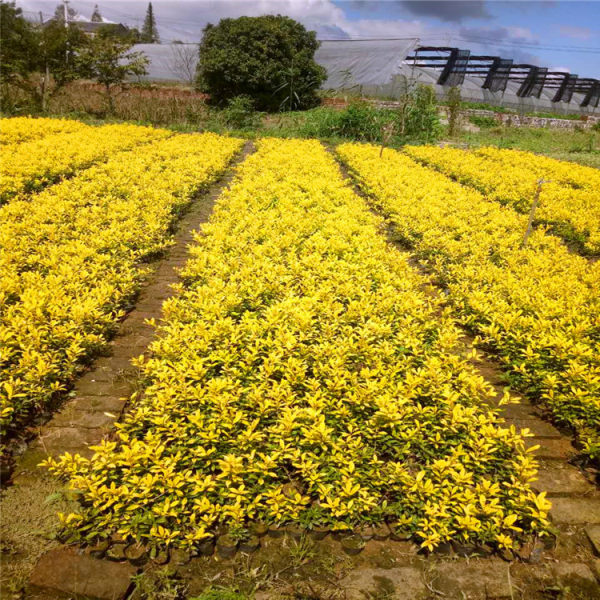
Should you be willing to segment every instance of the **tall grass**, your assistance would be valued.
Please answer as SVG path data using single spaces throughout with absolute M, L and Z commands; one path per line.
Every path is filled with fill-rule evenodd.
M 58 115 L 91 116 L 97 118 L 114 118 L 120 120 L 150 123 L 158 125 L 173 125 L 180 124 L 201 125 L 209 118 L 209 110 L 205 103 L 205 96 L 190 89 L 172 86 L 144 85 L 129 85 L 116 90 L 114 112 L 110 115 L 107 109 L 103 88 L 97 84 L 86 82 L 74 82 L 63 89 L 49 104 L 49 113 Z M 15 90 L 11 90 L 12 113 L 31 113 L 31 107 L 25 97 Z

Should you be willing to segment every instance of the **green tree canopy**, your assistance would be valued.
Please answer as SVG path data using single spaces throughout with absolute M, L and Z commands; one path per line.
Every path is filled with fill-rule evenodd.
M 147 73 L 148 58 L 141 52 L 131 52 L 132 43 L 113 37 L 96 36 L 89 45 L 81 50 L 77 58 L 80 71 L 84 76 L 97 82 L 104 87 L 108 109 L 110 113 L 114 113 L 114 87 L 122 85 L 130 76 L 140 76 Z
M 129 28 L 121 24 L 107 23 L 98 28 L 96 35 L 96 37 L 109 38 L 116 38 L 129 43 L 134 44 L 140 42 L 140 32 L 135 28 Z
M 231 18 L 221 20 L 218 25 L 207 24 L 200 46 L 197 73 L 197 88 L 209 94 L 214 103 L 223 105 L 236 96 L 247 95 L 254 99 L 258 109 L 269 111 L 293 108 L 298 109 L 311 107 L 319 103 L 315 92 L 326 77 L 325 69 L 315 62 L 314 54 L 318 47 L 316 33 L 305 29 L 303 25 L 288 17 L 269 15 L 268 16 Z
M 51 20 L 42 27 L 34 27 L 24 19 L 20 10 L 14 3 L 0 2 L 0 12 L 1 41 L 0 48 L 0 74 L 3 87 L 2 102 L 3 108 L 10 109 L 9 102 L 10 94 L 7 86 L 14 86 L 27 94 L 37 110 L 46 110 L 48 99 L 65 85 L 80 76 L 74 56 L 89 42 L 78 26 L 71 24 L 66 28 L 63 21 Z
M 54 20 L 64 24 L 65 18 L 65 4 L 58 4 L 55 9 L 54 14 Z M 67 9 L 67 16 L 69 21 L 73 19 L 77 14 L 77 13 L 73 8 L 69 7 Z
M 0 78 L 4 84 L 10 83 L 14 84 L 27 77 L 35 68 L 38 61 L 38 42 L 35 30 L 22 16 L 22 10 L 16 7 L 14 2 L 1 2 L 0 7 Z

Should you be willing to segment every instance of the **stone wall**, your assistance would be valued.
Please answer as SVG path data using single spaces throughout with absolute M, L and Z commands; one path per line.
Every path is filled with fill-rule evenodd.
M 590 116 L 584 115 L 579 119 L 566 119 L 554 118 L 526 115 L 521 115 L 514 113 L 501 113 L 489 110 L 477 109 L 467 109 L 460 112 L 465 120 L 472 116 L 492 117 L 500 124 L 517 127 L 521 126 L 542 128 L 565 129 L 589 129 L 597 123 L 600 123 L 600 116 Z M 447 111 L 445 107 L 441 107 L 441 111 L 445 116 Z
M 461 122 L 467 124 L 470 116 L 493 117 L 499 124 L 516 127 L 528 127 L 562 129 L 589 129 L 594 125 L 600 122 L 600 116 L 583 115 L 577 119 L 568 119 L 554 118 L 526 115 L 522 116 L 516 113 L 503 113 L 481 109 L 466 109 L 461 111 Z M 321 104 L 335 108 L 342 109 L 348 106 L 349 101 L 342 98 L 324 98 Z M 391 100 L 386 101 L 367 98 L 361 99 L 374 104 L 378 107 L 394 109 L 400 106 L 400 102 Z M 447 119 L 447 110 L 445 106 L 439 106 L 439 111 L 442 119 Z

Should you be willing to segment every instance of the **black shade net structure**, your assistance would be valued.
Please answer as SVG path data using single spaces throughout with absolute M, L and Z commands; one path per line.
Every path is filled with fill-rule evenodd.
M 513 63 L 513 59 L 503 59 L 499 57 L 494 57 L 491 66 L 490 66 L 484 81 L 482 88 L 491 90 L 489 92 L 504 92 L 506 89 L 511 70 Z
M 415 68 L 431 70 L 439 73 L 436 84 L 442 86 L 463 85 L 466 76 L 470 80 L 482 78 L 481 88 L 494 94 L 499 92 L 513 94 L 520 98 L 548 99 L 551 105 L 559 103 L 576 103 L 580 107 L 595 108 L 599 106 L 600 80 L 593 78 L 582 78 L 576 75 L 529 64 L 514 64 L 513 60 L 499 57 L 471 55 L 469 51 L 451 47 L 438 47 L 426 46 L 415 48 L 414 52 L 406 57 L 405 64 Z M 516 84 L 516 90 L 512 84 Z

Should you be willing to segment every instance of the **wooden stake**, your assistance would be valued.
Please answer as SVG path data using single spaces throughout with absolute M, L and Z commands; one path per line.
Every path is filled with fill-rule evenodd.
M 524 248 L 531 233 L 537 207 L 539 202 L 539 198 L 543 184 L 549 182 L 549 181 L 542 179 L 537 180 L 537 185 L 533 201 L 530 212 L 527 226 L 523 241 L 522 242 L 521 247 Z
M 392 136 L 394 128 L 394 123 L 388 123 L 382 127 L 382 143 L 379 156 L 381 159 L 383 151 L 386 144 L 388 143 Z

